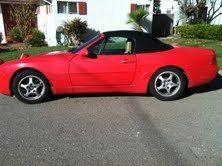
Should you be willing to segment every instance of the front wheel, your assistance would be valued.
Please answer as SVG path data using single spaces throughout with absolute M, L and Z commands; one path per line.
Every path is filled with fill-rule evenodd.
M 152 95 L 161 100 L 166 101 L 175 100 L 181 97 L 185 90 L 187 85 L 186 77 L 182 71 L 176 68 L 170 67 L 166 67 L 168 68 L 164 68 L 155 73 L 153 77 L 152 77 L 149 85 L 149 89 Z
M 13 94 L 17 97 L 16 98 L 24 103 L 31 104 L 40 103 L 38 102 L 43 102 L 49 94 L 49 86 L 48 82 L 44 76 L 38 72 L 34 70 L 25 70 L 16 75 L 15 79 L 13 80 L 12 87 Z

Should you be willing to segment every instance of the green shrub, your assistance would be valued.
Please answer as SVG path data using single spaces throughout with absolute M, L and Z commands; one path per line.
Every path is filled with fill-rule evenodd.
M 222 40 L 222 25 L 218 25 L 202 24 L 196 24 L 194 25 L 187 25 L 179 26 L 178 28 L 179 34 L 180 32 L 181 37 L 186 38 L 192 38 L 207 39 L 218 40 Z
M 15 27 L 11 29 L 13 30 L 10 31 L 10 36 L 12 40 L 12 41 L 19 42 L 23 42 L 25 37 L 22 35 L 22 32 L 20 28 L 19 27 Z
M 45 40 L 45 36 L 44 33 L 43 33 L 37 29 L 34 29 L 31 36 L 28 36 L 27 43 L 33 47 L 39 47 L 46 46 L 48 45 Z

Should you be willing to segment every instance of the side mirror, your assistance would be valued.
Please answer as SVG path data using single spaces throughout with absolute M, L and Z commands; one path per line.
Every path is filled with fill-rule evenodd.
M 81 52 L 81 56 L 84 57 L 88 57 L 89 55 L 89 53 L 87 49 L 85 49 Z

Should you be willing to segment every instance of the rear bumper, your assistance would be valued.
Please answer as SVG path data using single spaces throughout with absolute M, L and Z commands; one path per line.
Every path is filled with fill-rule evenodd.
M 217 65 L 212 65 L 206 68 L 203 68 L 195 70 L 190 71 L 189 76 L 190 80 L 189 78 L 189 87 L 194 87 L 206 84 L 212 81 L 216 78 L 218 74 L 219 68 Z

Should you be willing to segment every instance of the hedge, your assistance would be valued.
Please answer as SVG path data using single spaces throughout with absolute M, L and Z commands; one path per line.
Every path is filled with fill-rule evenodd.
M 218 40 L 222 40 L 222 25 L 218 25 L 202 24 L 196 24 L 194 25 L 186 25 L 180 26 L 178 27 L 178 31 L 181 36 L 181 37 L 186 38 L 190 38 L 207 39 Z

